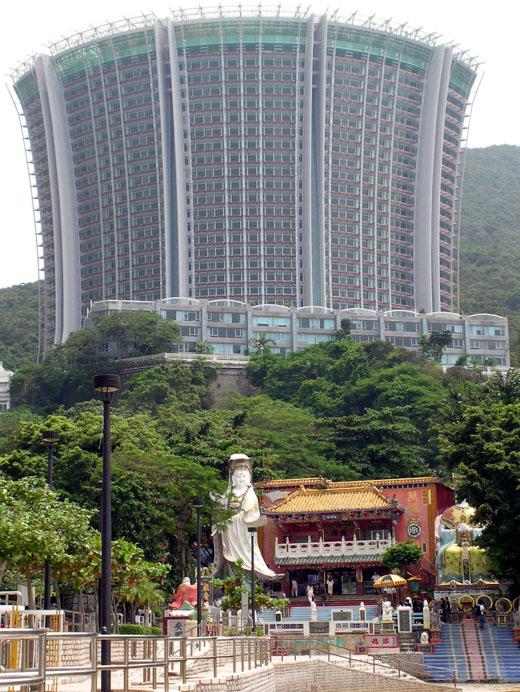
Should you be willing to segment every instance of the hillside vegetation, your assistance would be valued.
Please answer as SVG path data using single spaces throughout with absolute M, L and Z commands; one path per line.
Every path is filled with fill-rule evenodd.
M 0 289 L 0 360 L 6 368 L 14 370 L 24 365 L 28 365 L 36 362 L 38 354 L 38 282 L 33 282 Z
M 463 191 L 460 256 L 460 306 L 463 313 L 489 312 L 508 316 L 511 333 L 511 356 L 513 365 L 520 365 L 520 147 L 504 145 L 468 150 Z

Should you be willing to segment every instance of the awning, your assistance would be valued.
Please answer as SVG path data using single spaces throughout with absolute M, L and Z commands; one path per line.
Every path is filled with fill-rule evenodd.
M 374 583 L 374 588 L 378 588 L 399 587 L 407 585 L 407 580 L 399 575 L 393 574 L 388 574 L 378 578 Z

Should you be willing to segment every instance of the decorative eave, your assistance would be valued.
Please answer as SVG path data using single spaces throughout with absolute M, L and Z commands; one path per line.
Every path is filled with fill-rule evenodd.
M 327 521 L 337 520 L 346 521 L 367 518 L 388 518 L 393 517 L 398 513 L 404 512 L 404 508 L 398 504 L 395 498 L 391 500 L 370 482 L 358 483 L 354 486 L 342 487 L 330 486 L 323 489 L 308 489 L 302 486 L 299 490 L 291 494 L 287 498 L 277 505 L 264 510 L 265 514 L 272 517 L 279 522 L 298 522 L 315 521 L 319 519 Z
M 391 479 L 377 479 L 361 481 L 353 481 L 335 482 L 323 477 L 316 477 L 285 479 L 262 481 L 255 483 L 255 488 L 260 490 L 293 488 L 298 489 L 301 487 L 313 488 L 317 489 L 324 488 L 355 488 L 360 486 L 360 484 L 370 484 L 376 487 L 395 487 L 420 486 L 430 484 L 443 484 L 440 478 L 434 476 L 424 477 L 390 478 Z

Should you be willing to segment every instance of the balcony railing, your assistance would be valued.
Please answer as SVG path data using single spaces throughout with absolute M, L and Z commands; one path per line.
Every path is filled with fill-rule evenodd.
M 279 543 L 277 539 L 275 545 L 275 559 L 280 558 L 303 558 L 336 556 L 339 558 L 351 556 L 360 556 L 379 555 L 396 542 L 391 538 L 381 539 L 377 538 L 374 540 L 347 540 L 343 538 L 337 541 L 323 541 L 313 542 L 309 539 L 307 542 L 299 543 L 291 543 L 287 541 L 284 543 Z

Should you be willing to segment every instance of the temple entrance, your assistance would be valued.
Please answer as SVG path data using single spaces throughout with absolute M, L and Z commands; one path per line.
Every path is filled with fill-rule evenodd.
M 307 597 L 307 588 L 309 585 L 313 587 L 314 592 L 314 596 L 320 595 L 322 587 L 320 584 L 319 573 L 317 570 L 307 569 L 300 569 L 290 572 L 289 579 L 290 593 L 291 597 Z
M 327 589 L 326 592 L 328 596 L 353 595 L 357 594 L 356 578 L 356 574 L 355 570 L 349 569 L 334 569 L 327 572 L 325 581 Z

